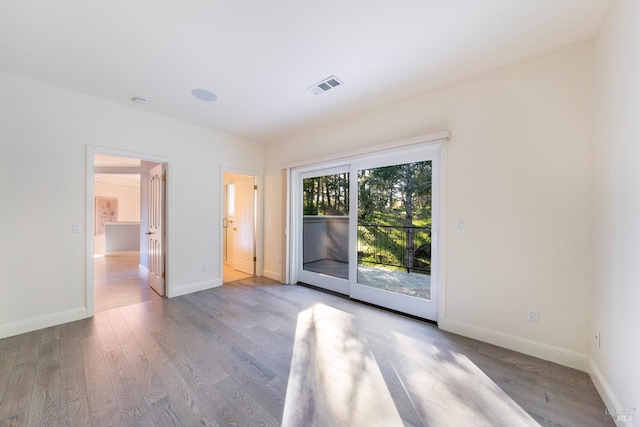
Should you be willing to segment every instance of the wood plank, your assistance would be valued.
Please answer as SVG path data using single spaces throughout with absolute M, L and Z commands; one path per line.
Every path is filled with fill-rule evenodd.
M 162 361 L 162 367 L 161 372 L 170 392 L 175 400 L 184 400 L 197 413 L 201 413 L 198 418 L 202 424 L 207 418 L 219 425 L 240 426 L 249 424 L 243 416 L 229 403 L 227 399 L 214 385 L 222 378 L 228 378 L 227 374 L 214 364 L 210 353 L 203 353 L 201 348 L 194 347 L 185 341 L 181 330 L 177 324 L 173 322 L 165 324 L 148 324 L 147 328 L 151 329 L 146 337 L 141 327 L 133 329 L 139 338 L 139 342 L 144 346 L 151 346 L 150 351 L 154 351 L 154 354 L 162 354 L 162 350 L 166 347 L 166 342 L 174 342 L 180 344 L 180 352 L 173 352 L 165 353 L 165 357 Z M 195 354 L 199 355 L 197 361 L 190 360 L 190 356 Z
M 113 351 L 120 350 L 120 343 L 118 338 L 113 329 L 106 312 L 99 313 L 96 313 L 94 317 L 94 325 L 96 332 L 101 344 L 103 353 L 108 353 Z
M 34 387 L 32 391 L 27 425 L 36 427 L 41 426 L 52 426 L 60 424 L 60 409 L 59 405 L 60 397 L 60 390 L 61 328 L 59 327 L 44 329 L 40 348 Z
M 168 397 L 153 403 L 153 407 L 156 411 L 153 416 L 156 421 L 171 422 L 179 413 L 184 425 L 186 420 L 192 419 L 193 425 L 197 423 L 204 426 L 229 425 L 243 425 L 243 419 L 239 414 L 231 413 L 225 405 L 226 399 L 220 394 L 212 395 L 206 391 L 213 389 L 214 381 L 207 377 L 206 371 L 202 371 L 194 364 L 184 361 L 182 355 L 177 353 L 166 353 L 162 350 L 167 339 L 162 331 L 150 332 L 156 327 L 152 324 L 146 325 L 138 319 L 125 311 L 123 315 L 131 326 L 131 330 L 141 347 L 146 353 L 156 355 L 151 360 L 151 364 L 159 376 L 166 388 Z M 155 337 L 163 335 L 159 342 Z
M 35 379 L 37 368 L 37 360 L 29 360 L 21 363 L 14 363 L 6 387 L 6 391 L 0 403 L 0 425 L 26 425 L 32 390 Z M 24 354 L 31 354 L 29 352 Z
M 122 350 L 131 373 L 145 401 L 149 404 L 167 397 L 166 391 L 162 382 L 154 370 L 151 368 L 149 359 L 145 353 L 140 347 L 134 336 L 118 310 L 111 310 L 106 313 L 119 340 Z M 131 327 L 138 327 L 134 323 Z
M 155 355 L 150 361 L 151 367 L 158 376 L 158 379 L 164 388 L 165 394 L 162 398 L 158 399 L 154 403 L 156 409 L 156 413 L 152 414 L 156 420 L 160 412 L 166 412 L 166 416 L 170 419 L 173 414 L 183 412 L 181 404 L 177 406 L 171 402 L 172 398 L 179 398 L 189 394 L 187 382 L 181 381 L 169 359 L 151 335 L 147 332 L 142 323 L 133 318 L 128 322 L 132 327 L 131 332 L 144 352 Z M 185 419 L 195 418 L 191 412 L 187 411 L 188 412 L 184 415 Z M 187 398 L 189 406 L 193 404 L 193 399 Z
M 232 378 L 228 378 L 215 385 L 224 395 L 228 397 L 230 401 L 241 414 L 254 426 L 272 426 L 277 427 L 281 423 L 270 414 L 242 387 Z
M 37 364 L 36 379 L 31 395 L 28 420 L 27 425 L 36 427 L 43 426 L 51 426 L 60 425 L 60 409 L 59 405 L 60 397 L 60 362 L 49 359 L 40 359 Z
M 61 339 L 65 339 L 80 338 L 80 334 L 79 325 L 77 321 L 75 322 L 70 322 L 60 325 L 60 329 Z
M 43 330 L 40 330 L 28 333 L 23 335 L 18 352 L 17 358 L 21 363 L 30 361 L 37 360 L 39 353 Z
M 68 328 L 66 323 L 61 330 L 61 350 L 60 373 L 60 415 L 61 425 L 73 426 L 90 424 L 86 385 L 81 341 L 78 337 L 77 328 Z
M 5 391 L 6 391 L 8 382 L 18 353 L 17 349 L 11 353 L 7 352 L 0 353 L 0 402 L 2 401 Z
M 13 353 L 18 351 L 24 334 L 5 338 L 0 340 L 0 358 L 5 354 Z
M 110 379 L 101 345 L 97 335 L 92 335 L 82 340 L 82 346 L 83 362 L 85 369 L 85 378 L 91 424 L 97 426 L 124 426 L 119 410 L 115 394 Z
M 124 425 L 154 425 L 150 412 L 149 407 L 142 395 L 128 365 L 125 357 L 121 349 L 118 349 L 105 353 L 105 361 L 118 406 Z

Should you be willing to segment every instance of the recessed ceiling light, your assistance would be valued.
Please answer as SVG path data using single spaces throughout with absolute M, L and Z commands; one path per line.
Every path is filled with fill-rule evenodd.
M 208 102 L 212 102 L 217 100 L 219 98 L 212 92 L 204 89 L 196 88 L 198 89 L 193 89 L 191 92 L 192 96 L 202 101 Z
M 138 97 L 135 97 L 131 98 L 131 101 L 136 104 L 142 106 L 144 106 L 148 104 L 148 101 L 144 99 Z

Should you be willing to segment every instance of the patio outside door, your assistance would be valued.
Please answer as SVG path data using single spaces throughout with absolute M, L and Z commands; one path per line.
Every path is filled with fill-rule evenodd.
M 353 159 L 348 165 L 296 172 L 295 207 L 297 214 L 297 239 L 300 250 L 296 280 L 347 295 L 352 298 L 431 320 L 437 320 L 438 273 L 439 187 L 439 146 L 435 145 Z

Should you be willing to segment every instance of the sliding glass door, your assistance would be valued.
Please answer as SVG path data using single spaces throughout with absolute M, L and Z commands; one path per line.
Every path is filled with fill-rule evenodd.
M 421 148 L 351 159 L 348 165 L 297 173 L 298 183 L 299 242 L 302 254 L 298 266 L 299 281 L 341 293 L 356 299 L 424 318 L 437 321 L 439 196 L 439 146 L 428 146 Z

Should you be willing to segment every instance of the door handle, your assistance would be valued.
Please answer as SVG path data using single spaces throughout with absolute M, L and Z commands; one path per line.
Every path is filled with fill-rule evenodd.
M 147 235 L 151 235 L 156 233 L 150 231 L 145 233 Z

